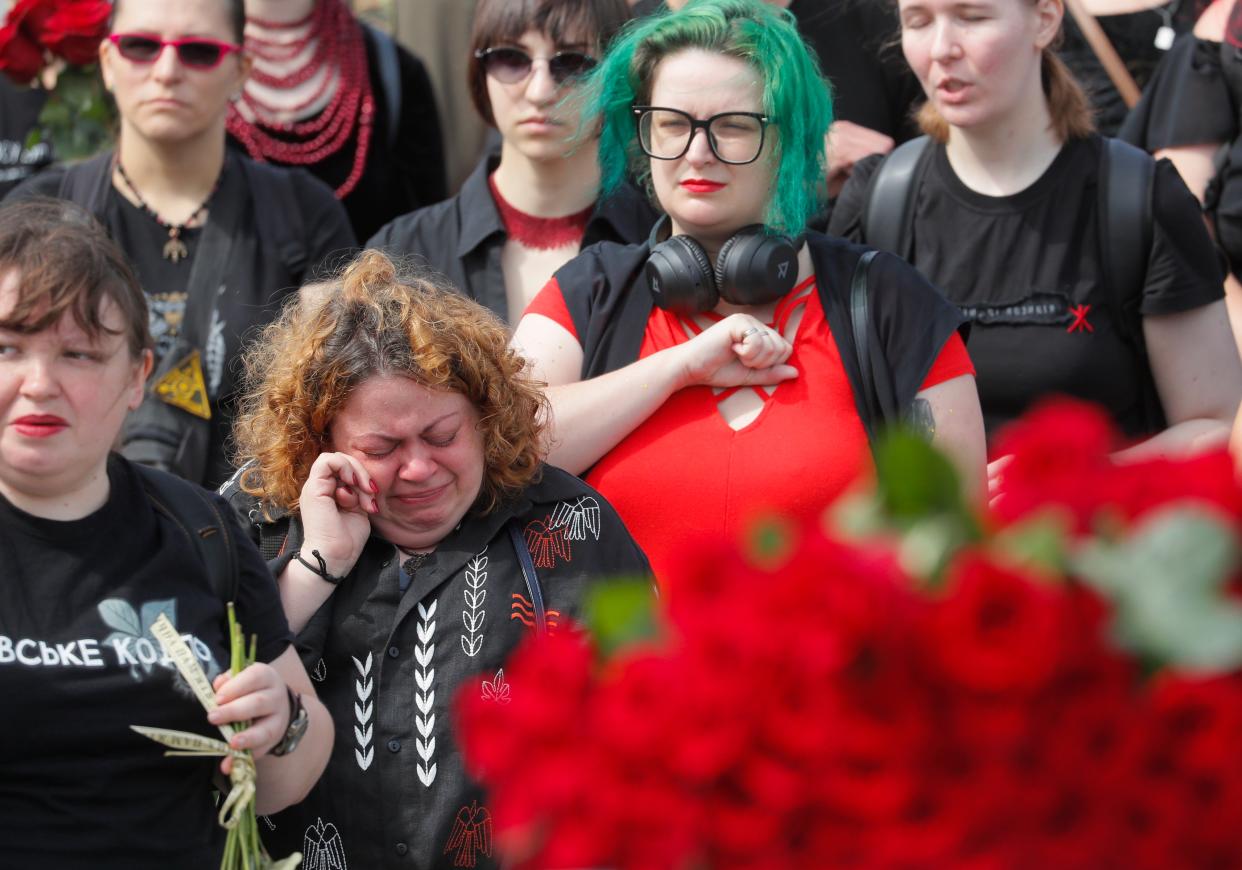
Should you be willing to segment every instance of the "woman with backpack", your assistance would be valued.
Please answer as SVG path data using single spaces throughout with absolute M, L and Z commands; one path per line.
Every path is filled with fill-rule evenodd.
M 549 386 L 553 427 L 551 462 L 584 476 L 612 502 L 651 560 L 658 579 L 665 580 L 690 527 L 740 538 L 758 517 L 777 513 L 796 523 L 815 520 L 825 506 L 871 467 L 868 436 L 884 423 L 911 416 L 959 460 L 967 476 L 983 477 L 983 436 L 971 367 L 956 332 L 961 317 L 925 280 L 894 256 L 865 257 L 867 250 L 805 229 L 820 204 L 824 174 L 823 137 L 831 117 L 830 93 L 788 14 L 756 0 L 706 0 L 643 20 L 619 38 L 587 84 L 589 102 L 584 124 L 601 124 L 600 155 L 605 190 L 616 187 L 631 170 L 651 189 L 664 215 L 645 244 L 592 246 L 560 270 L 527 310 L 513 339 Z
M 231 426 L 235 365 L 246 333 L 270 320 L 287 294 L 308 281 L 321 260 L 356 244 L 345 213 L 327 186 L 303 172 L 263 166 L 225 148 L 225 122 L 230 101 L 239 94 L 252 63 L 242 48 L 243 0 L 196 0 L 177 4 L 154 0 L 124 0 L 114 5 L 109 35 L 100 46 L 100 70 L 120 112 L 120 133 L 116 149 L 79 165 L 45 171 L 16 189 L 9 199 L 46 195 L 73 200 L 95 214 L 126 253 L 148 297 L 157 360 L 149 397 L 127 423 L 122 436 L 124 454 L 214 488 L 232 473 L 223 444 Z
M 257 811 L 268 814 L 303 798 L 323 770 L 332 746 L 332 726 L 295 652 L 275 582 L 222 499 L 163 472 L 142 468 L 110 452 L 127 412 L 140 404 L 152 360 L 146 301 L 124 256 L 88 213 L 69 203 L 44 200 L 0 208 L 0 675 L 7 711 L 0 719 L 0 839 L 5 867 L 217 870 L 226 840 L 211 793 L 234 760 L 165 758 L 164 747 L 130 729 L 137 724 L 219 737 L 218 724 L 251 722 L 229 740 L 234 749 L 253 750 L 257 770 Z M 153 624 L 166 617 L 212 682 L 218 707 L 209 716 L 161 648 Z M 232 601 L 244 632 L 255 637 L 257 662 L 231 678 L 227 603 Z
M 900 0 L 903 51 L 928 96 L 919 118 L 928 138 L 911 147 L 910 175 L 884 174 L 903 154 L 861 162 L 836 205 L 829 230 L 857 241 L 891 247 L 938 285 L 972 323 L 968 347 L 976 367 L 985 421 L 990 434 L 1044 396 L 1059 392 L 1103 404 L 1121 429 L 1140 442 L 1127 454 L 1187 453 L 1223 444 L 1242 395 L 1242 369 L 1228 329 L 1219 266 L 1194 200 L 1171 165 L 1094 134 L 1084 95 L 1053 51 L 1064 15 L 1061 0 L 984 0 L 967 7 L 945 0 Z

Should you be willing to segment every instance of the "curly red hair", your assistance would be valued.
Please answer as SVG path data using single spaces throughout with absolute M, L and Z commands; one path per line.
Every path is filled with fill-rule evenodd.
M 239 482 L 243 491 L 259 497 L 269 516 L 275 509 L 297 513 L 300 491 L 316 458 L 329 447 L 328 427 L 353 391 L 370 377 L 400 375 L 431 389 L 463 394 L 478 411 L 486 466 L 477 508 L 485 513 L 520 492 L 538 476 L 542 463 L 547 403 L 538 383 L 529 376 L 526 361 L 508 346 L 508 330 L 490 311 L 453 291 L 443 280 L 426 271 L 403 275 L 386 255 L 369 249 L 352 262 L 339 277 L 290 302 L 244 356 L 248 387 L 233 431 L 237 462 L 248 465 Z

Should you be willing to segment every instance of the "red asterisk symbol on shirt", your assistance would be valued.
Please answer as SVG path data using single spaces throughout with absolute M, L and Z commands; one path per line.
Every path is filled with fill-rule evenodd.
M 1087 321 L 1087 316 L 1092 306 L 1088 304 L 1083 304 L 1071 308 L 1070 313 L 1074 316 L 1074 320 L 1067 329 L 1067 333 L 1072 333 L 1085 330 L 1086 332 L 1093 333 L 1095 328 Z

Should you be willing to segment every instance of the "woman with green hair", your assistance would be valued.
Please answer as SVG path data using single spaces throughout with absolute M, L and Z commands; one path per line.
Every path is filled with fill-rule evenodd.
M 807 219 L 821 206 L 824 134 L 832 118 L 829 91 L 788 14 L 756 0 L 695 0 L 680 10 L 637 21 L 620 36 L 585 86 L 584 126 L 600 129 L 601 184 L 610 191 L 633 172 L 665 214 L 645 245 L 593 245 L 557 272 L 523 316 L 513 340 L 549 385 L 553 428 L 551 462 L 584 476 L 614 504 L 651 561 L 657 577 L 665 577 L 687 526 L 738 537 L 756 517 L 777 514 L 797 522 L 811 519 L 870 467 L 869 436 L 884 421 L 910 415 L 958 460 L 970 480 L 983 480 L 983 431 L 971 364 L 956 333 L 961 314 L 902 260 L 806 230 Z

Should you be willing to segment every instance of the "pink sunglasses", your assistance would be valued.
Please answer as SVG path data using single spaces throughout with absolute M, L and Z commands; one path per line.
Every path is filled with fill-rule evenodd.
M 142 64 L 154 63 L 162 53 L 165 47 L 172 46 L 177 52 L 179 60 L 186 67 L 201 70 L 215 69 L 229 53 L 242 51 L 241 46 L 234 44 L 201 37 L 188 37 L 170 40 L 164 40 L 148 34 L 125 33 L 108 35 L 108 39 L 117 49 L 121 56 L 132 62 Z

